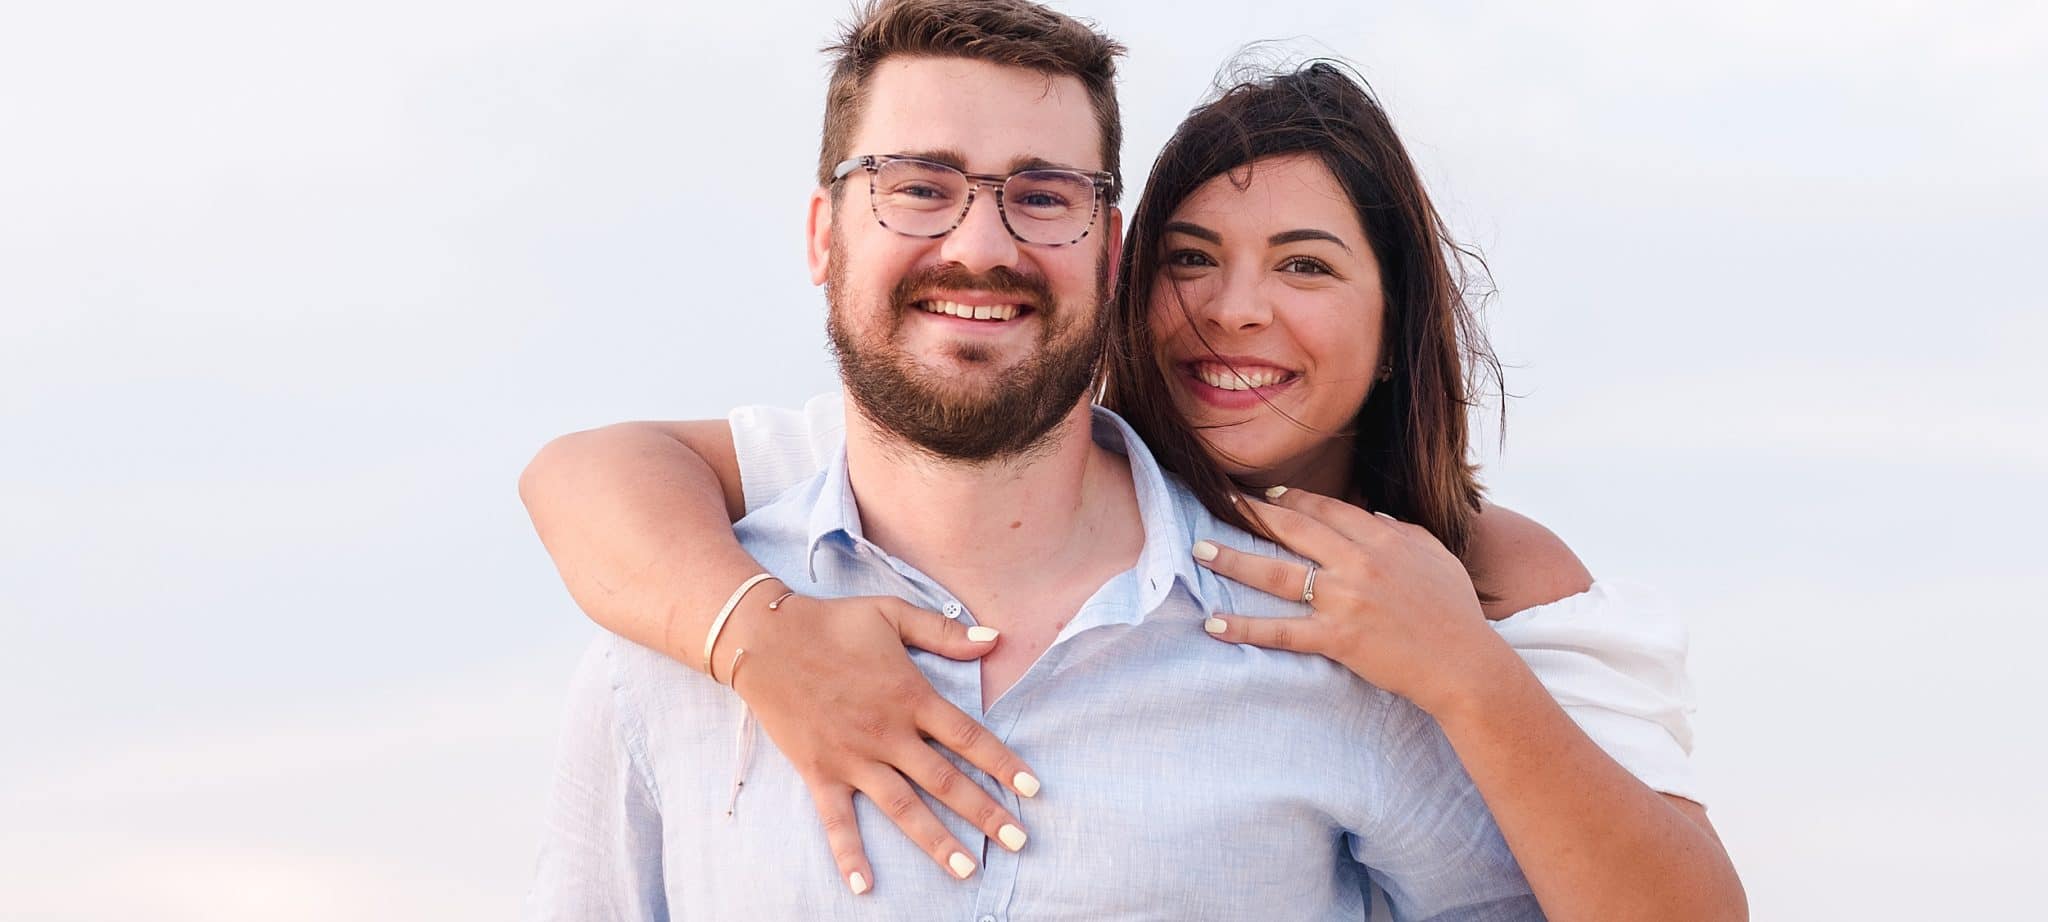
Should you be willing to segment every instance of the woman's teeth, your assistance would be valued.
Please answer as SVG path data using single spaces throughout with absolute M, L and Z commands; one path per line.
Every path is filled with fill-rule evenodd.
M 967 305 L 949 301 L 934 300 L 918 302 L 917 306 L 921 309 L 929 312 L 949 315 L 969 319 L 1007 321 L 1015 318 L 1019 312 L 1019 306 L 1012 304 L 990 305 Z
M 1204 363 L 1195 366 L 1195 374 L 1205 383 L 1218 389 L 1237 391 L 1269 386 L 1292 377 L 1294 372 L 1272 368 L 1242 368 L 1234 370 L 1227 365 Z

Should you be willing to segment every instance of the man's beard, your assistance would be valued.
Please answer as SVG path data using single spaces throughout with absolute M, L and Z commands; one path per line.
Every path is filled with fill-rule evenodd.
M 957 264 L 945 264 L 906 276 L 890 294 L 885 329 L 858 331 L 849 328 L 844 277 L 845 255 L 834 241 L 827 284 L 828 332 L 847 392 L 868 419 L 908 445 L 940 459 L 978 464 L 1024 456 L 1045 442 L 1095 380 L 1109 324 L 1107 264 L 1102 260 L 1097 273 L 1096 308 L 1089 317 L 1074 316 L 1084 305 L 1056 304 L 1044 281 L 1001 266 L 976 277 Z M 969 379 L 949 381 L 903 352 L 896 338 L 919 292 L 968 289 L 1012 296 L 1035 312 L 1040 330 L 1036 350 L 1013 366 Z M 996 356 L 984 345 L 969 341 L 950 344 L 951 358 L 971 366 L 990 364 Z

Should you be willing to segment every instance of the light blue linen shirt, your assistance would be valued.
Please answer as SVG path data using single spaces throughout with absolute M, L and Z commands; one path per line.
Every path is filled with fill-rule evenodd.
M 1516 920 L 1542 917 L 1484 804 L 1435 723 L 1412 705 L 1322 658 L 1217 642 L 1201 630 L 1208 614 L 1301 615 L 1304 607 L 1234 585 L 1191 563 L 1197 534 L 1261 553 L 1282 552 L 1213 519 L 1181 484 L 1165 476 L 1122 419 L 1097 408 L 1095 441 L 1128 456 L 1146 539 L 1136 566 L 1100 587 L 1018 682 L 983 712 L 979 666 L 913 650 L 912 658 L 942 696 L 980 720 L 1033 766 L 1045 789 L 1024 800 L 957 758 L 956 764 L 1022 821 L 1031 842 L 1013 855 L 940 806 L 936 810 L 981 866 L 966 882 L 949 877 L 863 797 L 855 803 L 876 879 L 871 893 L 854 897 L 837 874 L 805 785 L 764 734 L 742 747 L 744 713 L 736 697 L 701 674 L 608 633 L 592 643 L 577 672 L 536 881 L 525 914 L 531 920 L 1042 920 L 1365 919 L 1371 886 L 1380 886 L 1398 919 Z M 738 523 L 740 543 L 788 586 L 813 596 L 895 595 L 936 610 L 960 605 L 946 589 L 864 538 L 842 452 L 824 472 Z M 734 775 L 744 767 L 746 784 L 735 802 Z

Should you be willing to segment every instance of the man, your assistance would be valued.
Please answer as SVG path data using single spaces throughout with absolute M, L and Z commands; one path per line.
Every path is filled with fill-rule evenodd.
M 830 301 L 830 328 L 848 398 L 845 453 L 822 474 L 739 523 L 740 543 L 782 582 L 813 596 L 894 594 L 1002 632 L 1001 649 L 976 663 L 917 655 L 932 685 L 1060 783 L 1031 801 L 959 765 L 1036 834 L 1030 851 L 949 818 L 944 833 L 969 847 L 948 857 L 949 878 L 901 836 L 869 841 L 877 865 L 894 869 L 887 885 L 847 887 L 818 839 L 811 800 L 796 769 L 761 738 L 715 676 L 731 682 L 746 666 L 738 650 L 704 675 L 608 634 L 594 643 L 577 676 L 564 760 L 529 916 L 548 919 L 1096 919 L 1362 918 L 1369 877 L 1405 918 L 1520 919 L 1538 914 L 1523 880 L 1450 748 L 1422 712 L 1326 660 L 1216 644 L 1196 627 L 1212 611 L 1299 615 L 1301 607 L 1229 585 L 1191 562 L 1195 533 L 1273 554 L 1275 548 L 1221 526 L 1159 469 L 1121 420 L 1091 407 L 1086 394 L 1102 349 L 1108 279 L 1122 240 L 1115 194 L 1113 99 L 1104 105 L 1114 44 L 1068 18 L 1020 0 L 904 0 L 869 9 L 838 48 L 856 81 L 828 99 L 822 177 L 809 209 L 809 268 Z M 859 802 L 862 822 L 880 822 L 874 803 Z

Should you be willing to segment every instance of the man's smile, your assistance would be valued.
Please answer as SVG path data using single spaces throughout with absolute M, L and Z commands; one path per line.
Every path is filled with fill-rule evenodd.
M 955 301 L 934 299 L 916 302 L 914 306 L 926 312 L 980 321 L 1008 321 L 1030 312 L 1031 308 L 1022 304 L 967 304 Z

